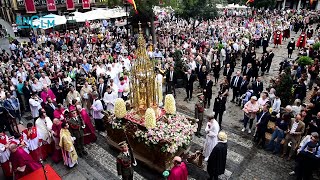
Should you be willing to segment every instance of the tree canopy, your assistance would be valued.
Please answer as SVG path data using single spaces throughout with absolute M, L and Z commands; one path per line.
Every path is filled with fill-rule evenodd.
M 201 19 L 205 20 L 210 19 L 212 19 L 216 17 L 218 13 L 214 3 L 212 1 L 208 0 L 186 0 L 182 2 L 184 3 L 179 4 L 177 9 L 176 10 L 178 16 L 184 19 L 188 20 L 191 18 L 200 20 Z

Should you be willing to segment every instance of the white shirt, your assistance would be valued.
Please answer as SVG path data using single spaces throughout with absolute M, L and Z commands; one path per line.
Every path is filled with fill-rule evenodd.
M 291 131 L 290 129 L 290 133 L 292 133 L 296 132 L 296 130 L 299 124 L 300 123 L 295 121 L 292 126 Z
M 281 101 L 279 97 L 278 99 L 274 99 L 274 101 L 272 107 L 272 111 L 275 112 L 280 113 Z
M 39 80 L 39 81 L 41 84 L 49 87 L 51 85 L 51 81 L 48 76 L 43 77 L 45 78 L 41 77 Z
M 40 98 L 37 102 L 35 99 L 31 98 L 30 97 L 29 101 L 31 113 L 33 118 L 39 117 L 39 111 L 42 107 L 41 106 L 42 99 Z

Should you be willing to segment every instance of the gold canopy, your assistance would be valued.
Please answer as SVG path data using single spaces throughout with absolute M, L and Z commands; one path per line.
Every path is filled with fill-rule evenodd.
M 146 49 L 146 43 L 141 30 L 140 23 L 139 24 L 139 35 L 137 43 L 138 45 L 137 49 L 135 53 L 137 58 L 136 59 L 131 70 L 130 77 L 131 84 L 130 88 L 131 96 L 131 103 L 135 111 L 139 112 L 140 115 L 144 115 L 146 109 L 150 107 L 154 108 L 157 104 L 156 98 L 156 89 L 155 80 L 156 76 L 154 67 L 154 63 L 149 58 Z

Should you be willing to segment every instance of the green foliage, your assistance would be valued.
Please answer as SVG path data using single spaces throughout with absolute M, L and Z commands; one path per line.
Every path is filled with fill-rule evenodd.
M 219 43 L 217 47 L 219 51 L 219 53 L 224 46 L 223 45 L 223 44 Z
M 291 90 L 293 87 L 293 81 L 291 77 L 289 72 L 286 72 L 286 74 L 280 76 L 280 82 L 275 88 L 276 92 L 279 96 L 281 100 L 281 105 L 284 106 L 285 106 L 292 103 L 293 99 L 293 94 Z
M 209 0 L 187 0 L 183 1 L 179 6 L 179 7 L 176 11 L 177 15 L 182 18 L 188 20 L 191 18 L 196 19 L 204 19 L 202 20 L 212 19 L 216 17 L 218 15 L 217 10 L 215 6 L 215 3 L 211 3 L 213 2 Z
M 174 65 L 175 63 L 174 67 L 175 67 L 174 71 L 176 72 L 177 76 L 177 78 L 182 78 L 184 73 L 184 65 L 182 61 L 182 52 L 180 50 L 176 50 L 173 55 Z
M 313 44 L 313 49 L 316 50 L 320 50 L 320 42 L 316 42 L 318 43 Z
M 313 62 L 312 58 L 311 58 L 307 56 L 301 56 L 297 61 L 297 63 L 301 66 L 312 65 L 313 63 Z

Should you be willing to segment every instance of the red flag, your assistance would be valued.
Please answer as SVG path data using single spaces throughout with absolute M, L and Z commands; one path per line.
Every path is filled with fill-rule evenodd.
M 82 0 L 82 3 L 83 9 L 90 9 L 90 0 Z
M 75 9 L 75 5 L 73 0 L 66 0 L 66 4 L 67 10 L 74 10 Z
M 246 3 L 246 4 L 251 3 L 255 2 L 253 1 L 255 0 L 248 0 Z
M 55 0 L 49 0 L 45 1 L 47 2 L 47 7 L 48 11 L 57 11 L 57 6 L 56 8 Z
M 34 0 L 24 0 L 25 4 L 26 13 L 36 13 L 36 10 Z
M 134 8 L 136 13 L 138 13 L 136 5 L 135 0 L 127 0 L 127 2 L 131 4 Z

